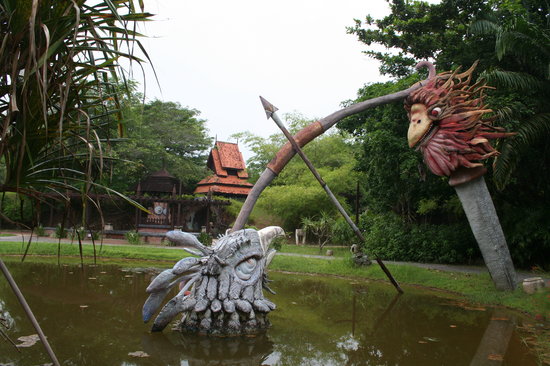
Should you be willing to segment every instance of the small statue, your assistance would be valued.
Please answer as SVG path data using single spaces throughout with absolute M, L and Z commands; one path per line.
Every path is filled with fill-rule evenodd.
M 354 264 L 358 266 L 367 266 L 372 264 L 372 262 L 364 252 L 363 252 L 361 247 L 357 244 L 353 244 L 350 248 L 350 251 L 352 255 L 352 259 Z
M 147 323 L 160 306 L 164 298 L 173 286 L 180 284 L 180 292 L 163 307 L 153 324 L 152 332 L 162 331 L 178 313 L 183 313 L 183 317 L 179 325 L 180 329 L 185 332 L 216 335 L 232 335 L 255 334 L 271 326 L 266 314 L 275 309 L 275 304 L 263 297 L 263 288 L 274 294 L 268 286 L 268 280 L 265 270 L 277 252 L 268 246 L 275 237 L 284 236 L 284 231 L 280 227 L 272 226 L 258 231 L 251 229 L 238 230 L 220 238 L 211 248 L 200 243 L 194 235 L 180 231 L 167 232 L 166 237 L 177 245 L 183 246 L 185 250 L 198 257 L 187 257 L 182 259 L 171 268 L 164 271 L 154 278 L 145 291 L 150 294 L 143 307 L 143 320 Z

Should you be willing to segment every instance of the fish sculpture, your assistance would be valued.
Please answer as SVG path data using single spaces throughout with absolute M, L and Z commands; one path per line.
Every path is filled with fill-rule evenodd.
M 142 313 L 144 322 L 148 322 L 161 306 L 164 299 L 173 287 L 179 285 L 180 292 L 164 305 L 152 325 L 152 332 L 162 331 L 179 313 L 183 314 L 179 327 L 181 331 L 186 332 L 221 336 L 255 334 L 267 329 L 270 325 L 267 315 L 277 306 L 263 296 L 263 289 L 275 293 L 268 287 L 269 282 L 266 271 L 276 252 L 270 245 L 274 238 L 285 235 L 283 229 L 274 225 L 260 230 L 246 229 L 235 231 L 218 239 L 212 247 L 205 246 L 192 234 L 177 230 L 168 232 L 165 237 L 194 256 L 180 259 L 171 269 L 164 270 L 152 280 L 146 291 L 150 295 L 144 304 Z

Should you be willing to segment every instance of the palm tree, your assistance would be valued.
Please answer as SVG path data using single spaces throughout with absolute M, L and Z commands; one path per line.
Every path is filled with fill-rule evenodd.
M 504 188 L 508 183 L 520 161 L 526 156 L 529 148 L 541 141 L 550 137 L 550 109 L 547 102 L 550 95 L 550 32 L 547 24 L 536 23 L 526 17 L 519 17 L 506 24 L 496 18 L 489 18 L 476 21 L 470 27 L 470 33 L 481 36 L 493 36 L 495 40 L 495 54 L 497 59 L 508 66 L 508 70 L 496 67 L 485 71 L 479 76 L 486 79 L 491 84 L 510 92 L 526 95 L 533 101 L 532 106 L 527 107 L 523 105 L 507 109 L 502 117 L 516 121 L 517 127 L 517 136 L 512 139 L 507 139 L 500 148 L 501 154 L 495 163 L 494 176 L 495 182 L 500 189 Z M 521 108 L 525 112 L 518 112 Z
M 111 136 L 111 126 L 118 123 L 119 136 L 122 132 L 117 89 L 118 80 L 125 80 L 124 70 L 119 65 L 123 58 L 139 64 L 144 61 L 133 54 L 134 48 L 141 50 L 143 55 L 148 58 L 137 37 L 136 22 L 146 20 L 151 16 L 143 11 L 143 2 L 139 0 L 139 7 L 131 0 L 101 0 L 97 1 L 75 0 L 0 0 L 0 158 L 6 174 L 0 182 L 0 192 L 14 192 L 21 196 L 30 197 L 37 203 L 50 196 L 68 202 L 68 192 L 82 193 L 84 208 L 89 201 L 89 193 L 100 188 L 110 190 L 96 183 L 102 173 L 105 157 L 105 148 L 116 136 Z

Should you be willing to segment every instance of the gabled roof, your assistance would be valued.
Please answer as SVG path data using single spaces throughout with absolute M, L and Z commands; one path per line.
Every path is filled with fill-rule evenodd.
M 213 175 L 202 180 L 198 183 L 194 193 L 208 193 L 208 191 L 212 191 L 215 193 L 219 193 L 233 195 L 248 195 L 253 185 L 245 180 L 234 176 L 221 177 Z
M 227 176 L 228 174 L 227 169 L 237 170 L 237 175 L 241 178 L 248 178 L 243 157 L 236 143 L 230 143 L 217 141 L 210 153 L 208 160 L 207 165 L 217 176 Z
M 249 177 L 246 171 L 245 163 L 237 144 L 217 141 L 211 151 L 208 159 L 207 166 L 214 171 L 214 175 L 208 177 L 202 180 L 198 183 L 194 193 L 207 193 L 210 191 L 222 194 L 244 196 L 248 195 L 253 185 L 245 180 Z
M 149 175 L 144 179 L 139 182 L 135 189 L 139 193 L 145 192 L 156 193 L 165 193 L 169 194 L 174 193 L 179 194 L 180 188 L 180 182 L 177 178 L 172 176 L 167 170 L 163 169 Z

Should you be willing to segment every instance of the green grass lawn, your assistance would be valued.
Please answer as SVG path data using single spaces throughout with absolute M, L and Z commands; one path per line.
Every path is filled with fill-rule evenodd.
M 170 261 L 177 261 L 183 257 L 188 256 L 187 252 L 180 249 L 172 249 L 161 247 L 155 247 L 135 245 L 105 245 L 101 246 L 98 242 L 95 247 L 96 256 L 104 258 L 143 260 Z M 28 253 L 31 256 L 57 256 L 59 247 L 61 256 L 80 257 L 80 249 L 77 242 L 71 244 L 67 243 L 61 243 L 58 247 L 57 243 L 33 242 L 30 246 Z M 25 247 L 21 242 L 0 242 L 0 254 L 23 255 Z M 83 257 L 90 258 L 94 256 L 94 249 L 92 245 L 87 244 L 82 246 Z
M 519 288 L 512 292 L 502 292 L 495 289 L 489 274 L 475 274 L 439 271 L 405 265 L 398 265 L 386 264 L 389 270 L 406 292 L 406 286 L 422 286 L 446 291 L 463 296 L 469 301 L 482 304 L 493 305 L 500 305 L 524 311 L 534 315 L 539 314 L 550 319 L 550 289 L 546 288 L 545 290 L 532 295 L 527 295 Z M 320 259 L 284 256 L 276 256 L 269 269 L 305 273 L 315 273 L 363 278 L 366 279 L 387 281 L 387 277 L 377 264 L 366 267 L 356 267 L 352 265 L 349 256 L 344 257 L 340 260 L 326 260 Z

